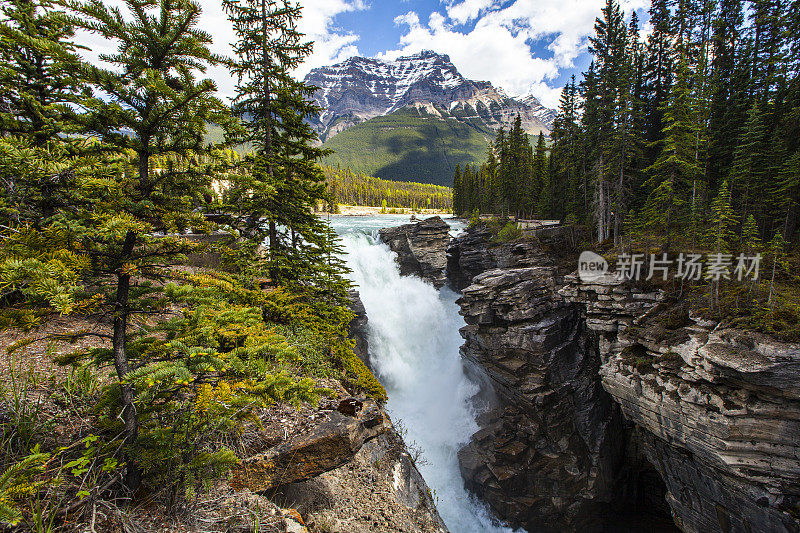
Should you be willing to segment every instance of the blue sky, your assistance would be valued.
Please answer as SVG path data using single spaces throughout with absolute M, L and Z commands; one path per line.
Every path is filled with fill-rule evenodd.
M 562 87 L 572 74 L 578 74 L 588 66 L 587 39 L 605 0 L 399 0 L 395 1 L 365 0 L 301 0 L 307 18 L 300 27 L 317 42 L 315 53 L 298 74 L 303 74 L 314 67 L 340 61 L 354 55 L 391 59 L 426 49 L 448 54 L 458 69 L 468 78 L 491 81 L 513 95 L 534 94 L 547 105 L 555 107 Z M 643 20 L 650 0 L 623 0 L 622 5 L 627 14 L 636 9 Z
M 380 58 L 389 60 L 426 49 L 449 55 L 456 67 L 469 79 L 486 80 L 514 95 L 533 94 L 549 107 L 556 107 L 561 89 L 572 73 L 577 75 L 586 68 L 589 58 L 586 48 L 588 36 L 592 34 L 594 22 L 604 4 L 604 0 L 299 0 L 304 14 L 298 26 L 315 44 L 314 53 L 296 73 L 300 78 L 313 68 L 335 63 L 356 55 Z M 203 8 L 201 26 L 213 36 L 215 51 L 228 54 L 233 36 L 230 25 L 222 12 L 219 0 L 198 0 Z M 224 96 L 231 96 L 235 83 L 223 68 L 216 68 L 209 71 Z M 633 8 L 645 19 L 649 0 L 622 0 L 622 6 L 628 16 Z M 107 50 L 106 44 L 92 36 L 84 36 L 93 56 Z M 121 4 L 120 0 L 105 0 L 110 4 Z

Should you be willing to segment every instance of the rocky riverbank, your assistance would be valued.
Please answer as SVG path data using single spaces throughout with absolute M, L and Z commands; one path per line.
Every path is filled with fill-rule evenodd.
M 440 280 L 443 271 L 452 286 L 464 293 L 459 301 L 464 317 L 462 356 L 479 367 L 488 377 L 500 404 L 482 417 L 482 428 L 459 454 L 466 485 L 490 505 L 499 518 L 532 531 L 602 531 L 619 527 L 633 511 L 649 515 L 648 529 L 676 527 L 688 532 L 800 532 L 800 347 L 748 332 L 721 329 L 690 316 L 685 309 L 665 302 L 663 292 L 643 290 L 609 277 L 587 284 L 567 272 L 555 251 L 575 247 L 575 236 L 563 228 L 540 237 L 499 246 L 490 242 L 488 232 L 473 229 L 448 243 L 446 269 L 441 271 L 441 261 L 427 262 L 426 278 Z M 412 239 L 427 230 L 408 228 L 393 236 L 401 265 L 441 255 L 442 238 Z

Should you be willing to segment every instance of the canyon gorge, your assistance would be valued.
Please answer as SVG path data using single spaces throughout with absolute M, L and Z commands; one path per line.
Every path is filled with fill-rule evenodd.
M 397 255 L 402 274 L 420 277 L 437 287 L 447 284 L 460 295 L 457 301 L 464 321 L 460 354 L 467 372 L 486 389 L 476 428 L 458 454 L 459 469 L 468 490 L 488 505 L 495 516 L 512 527 L 535 531 L 664 531 L 713 532 L 800 532 L 800 347 L 752 332 L 728 329 L 696 317 L 657 286 L 636 285 L 608 276 L 584 283 L 575 274 L 578 246 L 583 237 L 576 228 L 558 227 L 536 230 L 524 240 L 503 244 L 493 243 L 488 230 L 471 228 L 451 239 L 447 223 L 436 218 L 383 230 L 380 236 Z

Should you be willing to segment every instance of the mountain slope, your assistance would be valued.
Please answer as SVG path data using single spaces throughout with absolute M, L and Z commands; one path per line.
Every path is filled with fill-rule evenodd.
M 334 136 L 324 143 L 324 147 L 333 149 L 335 153 L 325 159 L 326 165 L 348 167 L 354 171 L 386 179 L 417 182 L 451 186 L 456 164 L 478 163 L 485 159 L 489 142 L 493 135 L 491 131 L 450 116 L 442 116 L 431 113 L 424 107 L 407 106 L 388 115 L 377 117 L 354 126 Z

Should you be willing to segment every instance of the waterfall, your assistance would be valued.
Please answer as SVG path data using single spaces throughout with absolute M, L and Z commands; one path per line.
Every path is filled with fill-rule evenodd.
M 479 386 L 465 374 L 459 352 L 462 341 L 458 331 L 464 323 L 456 304 L 457 294 L 445 288 L 439 291 L 417 277 L 401 277 L 394 253 L 372 236 L 351 230 L 342 237 L 348 265 L 352 270 L 350 277 L 358 287 L 369 321 L 369 340 L 371 365 L 388 392 L 387 408 L 412 452 L 417 449 L 423 454 L 417 465 L 434 495 L 440 514 L 452 533 L 503 532 L 512 531 L 494 523 L 484 505 L 472 498 L 465 489 L 458 465 L 457 452 L 478 428 L 471 399 L 479 392 Z

